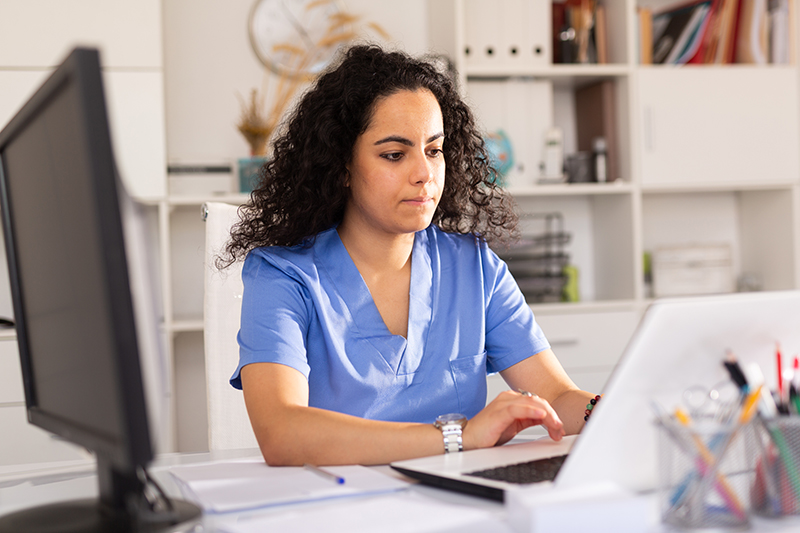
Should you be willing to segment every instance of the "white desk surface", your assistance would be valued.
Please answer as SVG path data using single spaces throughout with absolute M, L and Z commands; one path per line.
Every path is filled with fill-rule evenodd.
M 253 531 L 265 530 L 288 532 L 346 531 L 352 533 L 380 531 L 384 533 L 403 532 L 427 532 L 474 533 L 490 531 L 494 533 L 516 533 L 507 519 L 505 506 L 501 503 L 425 486 L 410 482 L 408 489 L 387 495 L 357 497 L 340 500 L 273 507 L 250 512 L 203 516 L 201 532 L 226 532 L 253 524 Z M 94 462 L 89 460 L 0 467 L 0 515 L 37 505 L 66 500 L 97 496 Z M 168 454 L 159 456 L 149 469 L 170 495 L 178 495 L 178 488 L 167 470 L 172 466 L 258 457 L 258 450 L 233 450 L 222 452 L 187 454 Z M 781 532 L 800 531 L 800 517 L 771 520 L 754 517 L 750 531 Z M 653 523 L 624 526 L 624 517 L 614 530 L 599 524 L 593 531 L 637 531 L 653 533 L 674 531 L 659 523 L 656 516 Z M 379 526 L 363 517 L 376 510 L 394 511 L 401 519 L 389 520 Z M 441 526 L 441 514 L 457 517 L 461 515 L 469 517 L 469 523 L 456 519 L 457 527 Z M 386 466 L 375 467 L 386 475 L 407 479 Z M 406 516 L 401 513 L 405 509 L 420 511 L 416 516 Z M 429 518 L 438 514 L 438 526 L 432 527 Z M 651 495 L 653 505 L 655 510 L 655 495 Z
M 458 531 L 465 533 L 491 531 L 501 533 L 514 533 L 504 521 L 504 504 L 484 499 L 423 486 L 410 482 L 409 489 L 385 495 L 357 497 L 331 501 L 281 506 L 242 513 L 203 516 L 203 532 L 228 532 L 232 524 L 252 522 L 264 530 L 288 532 L 296 531 L 340 531 L 357 532 L 430 531 L 447 531 L 440 529 L 424 529 L 425 516 L 407 517 L 402 524 L 388 523 L 376 528 L 374 523 L 361 524 L 355 515 L 350 523 L 342 523 L 342 508 L 352 507 L 352 514 L 357 515 L 367 508 L 363 506 L 387 505 L 408 506 L 415 510 L 432 511 L 439 507 L 445 512 L 462 509 L 479 520 L 467 528 L 459 527 Z M 86 460 L 0 467 L 0 516 L 29 507 L 60 501 L 97 496 L 97 483 L 94 471 L 95 462 Z M 148 469 L 170 496 L 179 496 L 179 489 L 168 471 L 170 466 L 259 457 L 258 449 L 189 454 L 167 454 L 159 456 Z M 387 466 L 375 467 L 387 475 L 408 480 Z M 320 530 L 318 523 L 327 520 L 328 527 Z M 338 525 L 327 519 L 338 520 Z

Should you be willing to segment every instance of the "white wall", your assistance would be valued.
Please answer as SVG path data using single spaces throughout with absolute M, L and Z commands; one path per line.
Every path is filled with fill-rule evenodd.
M 166 102 L 167 154 L 169 163 L 191 164 L 202 163 L 229 163 L 237 158 L 249 155 L 248 145 L 234 127 L 241 111 L 238 96 L 247 97 L 252 88 L 260 88 L 264 82 L 265 70 L 250 47 L 247 30 L 248 15 L 254 0 L 163 0 L 165 96 Z M 342 3 L 348 11 L 361 16 L 363 21 L 376 22 L 388 32 L 393 40 L 392 45 L 413 53 L 423 53 L 427 45 L 426 0 L 348 0 Z

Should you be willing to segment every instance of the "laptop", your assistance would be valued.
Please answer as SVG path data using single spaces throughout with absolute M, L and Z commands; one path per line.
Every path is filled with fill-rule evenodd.
M 533 461 L 551 474 L 552 481 L 544 481 L 562 489 L 589 483 L 610 482 L 634 492 L 647 492 L 657 488 L 657 430 L 651 405 L 654 400 L 670 411 L 680 405 L 683 392 L 694 385 L 710 389 L 730 379 L 722 361 L 730 350 L 742 365 L 755 361 L 761 366 L 768 388 L 777 388 L 776 343 L 787 357 L 783 364 L 789 366 L 794 355 L 800 354 L 800 291 L 776 291 L 657 300 L 649 306 L 604 389 L 604 397 L 580 435 L 567 437 L 556 443 L 546 436 L 538 440 L 452 454 L 446 454 L 390 463 L 392 468 L 423 483 L 502 501 L 507 491 L 532 486 L 486 477 L 485 470 L 494 478 L 508 466 Z

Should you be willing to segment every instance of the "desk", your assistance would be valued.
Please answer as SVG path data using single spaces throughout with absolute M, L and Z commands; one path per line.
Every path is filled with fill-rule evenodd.
M 322 531 L 373 532 L 378 530 L 373 522 L 363 523 L 359 518 L 368 507 L 378 508 L 382 505 L 434 512 L 439 508 L 445 513 L 459 510 L 476 519 L 469 525 L 452 530 L 462 533 L 476 533 L 488 531 L 503 533 L 514 533 L 505 520 L 505 508 L 501 503 L 424 486 L 409 481 L 409 489 L 386 495 L 368 496 L 321 502 L 289 505 L 246 512 L 203 516 L 203 532 L 229 532 L 235 524 L 257 523 L 258 530 L 287 532 Z M 0 468 L 0 516 L 25 508 L 48 503 L 97 496 L 97 487 L 93 461 L 70 461 L 6 467 Z M 189 454 L 161 454 L 148 469 L 169 495 L 180 496 L 180 488 L 169 473 L 169 467 L 217 461 L 235 460 L 260 456 L 256 449 Z M 383 524 L 379 529 L 382 533 L 428 531 L 448 531 L 439 527 L 431 529 L 426 526 L 426 516 L 408 516 Z M 386 465 L 374 468 L 387 475 L 406 480 Z M 328 527 L 322 530 L 316 525 L 321 521 L 327 521 Z
M 403 532 L 516 533 L 508 522 L 504 505 L 500 503 L 420 485 L 410 481 L 408 489 L 387 495 L 357 497 L 340 500 L 282 506 L 243 513 L 203 516 L 201 532 L 222 532 L 251 527 L 253 531 L 268 531 L 297 532 L 344 531 L 355 533 L 380 531 L 384 533 Z M 0 468 L 0 515 L 44 503 L 97 496 L 97 489 L 93 461 L 71 461 Z M 168 470 L 172 466 L 258 457 L 258 450 L 230 450 L 232 451 L 193 454 L 169 454 L 158 456 L 149 470 L 170 495 L 179 495 L 179 489 Z M 800 517 L 777 520 L 767 520 L 754 517 L 752 531 L 782 533 L 800 530 Z M 662 526 L 655 518 L 652 524 L 626 524 L 623 516 L 620 521 L 608 530 L 659 533 L 673 531 Z M 379 526 L 362 518 L 370 509 L 373 514 L 382 509 L 403 519 L 388 520 Z M 441 527 L 442 514 L 467 517 L 470 523 L 458 523 L 456 527 Z M 373 467 L 388 476 L 404 478 L 386 466 Z M 423 510 L 415 516 L 404 516 L 405 509 Z M 439 514 L 439 523 L 434 527 L 435 517 Z M 655 495 L 649 497 L 655 507 Z M 596 531 L 607 530 L 599 525 Z

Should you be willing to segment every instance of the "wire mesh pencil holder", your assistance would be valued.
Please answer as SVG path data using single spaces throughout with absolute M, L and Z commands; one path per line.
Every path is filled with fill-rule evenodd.
M 751 507 L 753 512 L 761 516 L 776 517 L 800 514 L 800 416 L 781 416 L 771 420 L 756 419 L 748 443 L 750 452 L 755 457 L 754 476 L 751 492 Z
M 749 490 L 753 476 L 744 436 L 746 427 L 735 423 L 721 423 L 712 417 L 701 417 L 688 426 L 683 425 L 674 420 L 663 420 L 659 422 L 659 468 L 661 516 L 664 523 L 683 529 L 698 529 L 713 528 L 734 530 L 749 528 Z

